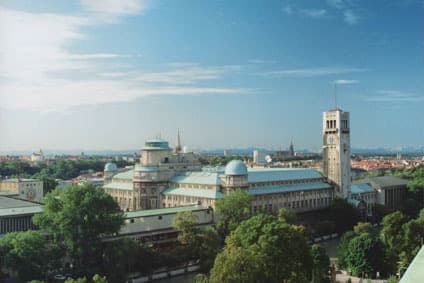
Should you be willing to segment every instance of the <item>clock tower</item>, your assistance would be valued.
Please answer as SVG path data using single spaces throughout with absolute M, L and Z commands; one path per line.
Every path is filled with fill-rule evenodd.
M 335 109 L 323 113 L 323 170 L 324 174 L 335 187 L 335 196 L 343 198 L 350 198 L 351 175 L 350 154 L 351 154 L 350 145 L 350 129 L 349 112 L 345 112 L 340 109 Z

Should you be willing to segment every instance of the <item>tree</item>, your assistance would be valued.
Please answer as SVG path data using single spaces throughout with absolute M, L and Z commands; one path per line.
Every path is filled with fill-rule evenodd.
M 204 274 L 200 274 L 200 272 L 198 275 L 197 273 L 193 279 L 193 283 L 207 283 L 209 282 L 209 278 Z
M 306 282 L 311 274 L 311 257 L 310 250 L 306 242 L 305 233 L 305 229 L 301 226 L 290 225 L 274 216 L 260 214 L 254 216 L 249 219 L 242 222 L 226 239 L 227 244 L 223 252 L 219 254 L 211 271 L 211 282 Z M 240 277 L 240 273 L 247 277 Z M 237 280 L 233 277 L 237 275 Z
M 374 232 L 374 230 L 371 224 L 367 222 L 359 222 L 354 226 L 354 230 L 355 234 L 359 235 L 365 233 L 370 233 L 370 234 Z
M 387 208 L 383 205 L 377 203 L 373 205 L 372 210 L 373 219 L 374 223 L 381 223 L 381 222 L 384 217 L 385 216 L 389 214 L 389 212 Z
M 384 252 L 383 247 L 381 243 L 378 238 L 368 233 L 362 233 L 351 240 L 348 245 L 348 249 L 347 254 L 345 259 L 348 269 L 351 270 L 353 275 L 358 276 L 365 274 L 375 274 L 376 271 L 381 271 L 385 269 L 384 260 Z
M 178 241 L 181 246 L 181 250 L 183 255 L 184 261 L 195 259 L 200 259 L 201 271 L 208 272 L 212 266 L 214 260 L 220 249 L 220 238 L 216 231 L 212 228 L 206 228 L 200 229 L 196 228 L 197 218 L 192 212 L 188 211 L 186 212 L 179 212 L 174 219 L 174 225 L 175 229 L 179 230 Z
M 408 218 L 402 213 L 398 211 L 388 215 L 384 217 L 382 222 L 383 226 L 382 230 L 380 232 L 380 237 L 384 245 L 388 247 L 391 255 L 392 253 L 393 262 L 397 262 L 397 256 L 402 252 L 403 248 L 403 240 L 404 234 L 403 225 L 408 222 Z
M 348 264 L 347 266 L 346 258 L 348 253 L 348 249 L 349 243 L 356 235 L 354 231 L 349 231 L 345 233 L 344 233 L 340 239 L 338 247 L 338 263 L 337 261 L 338 268 L 343 269 L 347 269 Z
M 138 241 L 129 238 L 126 238 L 103 243 L 102 273 L 106 276 L 111 283 L 115 283 L 125 282 L 128 274 L 137 271 L 146 274 L 150 273 L 153 269 L 153 256 L 151 250 Z
M 297 224 L 298 221 L 296 213 L 292 211 L 288 210 L 284 208 L 280 208 L 278 212 L 278 218 L 282 221 L 284 221 L 289 224 Z
M 60 250 L 56 245 L 49 244 L 45 236 L 38 232 L 34 231 L 28 231 L 26 232 L 21 232 L 7 233 L 0 241 L 0 247 L 1 261 L 3 266 L 16 271 L 22 280 L 27 281 L 31 279 L 42 279 L 45 277 L 45 273 L 58 267 L 58 263 L 61 255 Z
M 58 184 L 54 178 L 44 175 L 39 179 L 43 182 L 43 190 L 44 195 L 54 190 Z
M 330 214 L 335 224 L 336 229 L 339 233 L 351 230 L 356 223 L 361 220 L 361 215 L 358 209 L 357 209 L 347 202 L 347 200 L 343 199 L 336 198 L 333 203 L 329 210 L 330 210 Z
M 196 240 L 197 230 L 196 226 L 197 220 L 197 216 L 195 215 L 190 211 L 183 211 L 177 213 L 174 219 L 174 225 L 175 229 L 179 231 L 178 237 L 178 241 L 183 245 L 194 245 L 194 241 Z
M 312 274 L 313 282 L 315 283 L 319 283 L 324 282 L 323 278 L 325 278 L 329 269 L 330 263 L 330 261 L 325 249 L 319 245 L 318 244 L 314 244 L 311 248 L 312 266 L 313 264 Z
M 262 273 L 263 261 L 263 257 L 259 254 L 250 249 L 234 246 L 227 246 L 222 253 L 218 254 L 211 272 L 209 282 L 212 283 L 250 283 L 265 282 Z
M 81 186 L 73 186 L 59 190 L 55 190 L 46 196 L 45 201 L 45 205 L 42 213 L 34 216 L 34 222 L 40 227 L 42 231 L 49 233 L 52 237 L 54 242 L 63 242 L 68 255 L 73 262 L 74 272 L 90 276 L 97 272 L 101 265 L 102 257 L 102 238 L 116 234 L 123 223 L 123 213 L 119 212 L 119 207 L 110 195 L 106 194 L 103 189 L 89 184 Z
M 218 226 L 225 236 L 236 229 L 238 225 L 250 215 L 251 207 L 253 199 L 253 196 L 247 192 L 239 189 L 230 193 L 226 194 L 223 198 L 216 201 L 216 209 L 219 216 L 219 221 Z

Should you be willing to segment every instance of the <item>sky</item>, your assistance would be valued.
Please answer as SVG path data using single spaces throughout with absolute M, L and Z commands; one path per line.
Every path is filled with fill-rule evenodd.
M 230 1 L 166 0 L 86 0 L 74 1 L 42 0 L 38 1 L 20 0 L 8 1 L 0 0 L 0 151 L 51 149 L 120 150 L 141 148 L 147 139 L 159 136 L 174 144 L 178 127 L 181 133 L 182 143 L 193 149 L 258 147 L 272 149 L 287 148 L 292 138 L 296 149 L 320 150 L 322 142 L 322 112 L 335 107 L 335 92 L 338 106 L 351 114 L 351 143 L 353 148 L 420 146 L 424 144 L 424 40 L 423 2 L 419 0 L 294 0 L 266 1 L 234 0 Z

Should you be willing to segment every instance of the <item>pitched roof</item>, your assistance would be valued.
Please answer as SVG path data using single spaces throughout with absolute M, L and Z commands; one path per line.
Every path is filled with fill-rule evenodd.
M 164 190 L 163 189 L 162 194 L 167 195 L 173 195 L 188 196 L 213 199 L 222 198 L 224 193 L 217 191 L 205 189 L 199 189 L 179 188 L 168 188 Z
M 170 181 L 172 183 L 180 183 L 193 184 L 214 185 L 220 185 L 221 183 L 220 177 L 220 173 L 216 172 L 212 172 L 202 171 L 200 172 L 187 172 L 186 174 L 173 177 Z
M 351 193 L 353 194 L 370 193 L 375 191 L 371 185 L 367 183 L 356 183 L 351 185 Z
M 408 180 L 399 177 L 393 176 L 379 176 L 377 177 L 371 177 L 361 180 L 358 181 L 358 183 L 370 183 L 370 182 L 377 185 L 378 186 L 383 187 L 392 186 L 396 186 L 407 185 L 408 181 Z
M 263 182 L 274 181 L 280 181 L 310 179 L 323 178 L 320 172 L 314 169 L 306 168 L 248 168 L 248 179 L 249 183 Z

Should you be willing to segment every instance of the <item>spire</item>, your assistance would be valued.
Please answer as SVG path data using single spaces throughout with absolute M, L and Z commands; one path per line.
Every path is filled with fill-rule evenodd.
M 292 138 L 290 143 L 289 150 L 289 154 L 292 156 L 294 156 L 294 151 L 293 138 Z
M 179 128 L 177 131 L 177 143 L 175 148 L 175 152 L 177 153 L 181 152 L 182 148 L 181 146 L 180 133 Z

